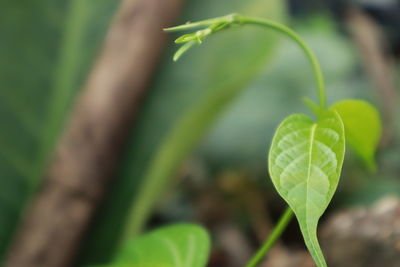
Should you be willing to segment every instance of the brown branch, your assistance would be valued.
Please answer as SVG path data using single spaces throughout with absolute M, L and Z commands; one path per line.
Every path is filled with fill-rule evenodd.
M 104 46 L 72 113 L 69 121 L 56 149 L 54 158 L 48 170 L 44 184 L 28 211 L 24 220 L 10 249 L 5 267 L 56 267 L 71 266 L 77 253 L 81 239 L 95 210 L 103 196 L 110 181 L 128 131 L 138 110 L 139 103 L 154 70 L 162 50 L 166 35 L 162 33 L 162 28 L 170 25 L 177 14 L 181 0 L 123 0 L 106 38 Z

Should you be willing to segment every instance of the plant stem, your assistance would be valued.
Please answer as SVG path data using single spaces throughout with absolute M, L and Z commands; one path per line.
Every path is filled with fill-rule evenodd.
M 314 74 L 316 80 L 317 88 L 317 92 L 319 96 L 319 104 L 322 109 L 325 109 L 326 105 L 326 100 L 324 79 L 322 73 L 321 68 L 317 59 L 313 52 L 297 33 L 282 24 L 271 21 L 265 19 L 249 17 L 244 16 L 235 14 L 234 19 L 235 22 L 241 24 L 250 24 L 257 25 L 270 28 L 280 32 L 284 34 L 289 37 L 299 45 L 306 55 L 311 64 Z
M 319 96 L 319 104 L 321 109 L 325 109 L 326 105 L 325 85 L 321 69 L 317 59 L 313 52 L 297 33 L 284 25 L 276 22 L 261 18 L 243 16 L 235 13 L 229 15 L 205 20 L 164 29 L 164 31 L 169 32 L 188 30 L 203 27 L 213 29 L 212 33 L 214 33 L 226 28 L 231 25 L 239 25 L 250 24 L 265 27 L 282 33 L 290 38 L 298 44 L 305 54 L 310 62 L 313 70 L 317 86 L 317 92 Z M 188 50 L 186 48 L 184 52 L 179 50 L 180 54 L 175 56 L 175 60 Z M 193 33 L 202 35 L 200 31 Z M 204 34 L 203 39 L 206 37 Z
M 263 259 L 265 255 L 271 248 L 275 243 L 281 235 L 284 230 L 285 230 L 287 226 L 294 214 L 291 208 L 289 206 L 285 211 L 284 213 L 279 220 L 278 224 L 275 227 L 273 231 L 263 245 L 252 258 L 247 264 L 246 267 L 254 267 Z

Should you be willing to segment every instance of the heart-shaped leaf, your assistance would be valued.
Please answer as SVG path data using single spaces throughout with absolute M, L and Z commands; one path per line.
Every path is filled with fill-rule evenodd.
M 374 155 L 381 135 L 381 123 L 378 111 L 370 104 L 368 102 L 360 100 L 352 100 L 344 100 L 336 103 L 330 108 L 337 111 L 342 119 L 345 127 L 346 139 L 351 146 L 366 164 L 371 171 L 376 170 L 376 164 L 374 159 Z
M 335 111 L 325 111 L 316 122 L 304 114 L 297 114 L 290 116 L 283 121 L 275 133 L 269 155 L 269 170 L 274 185 L 278 192 L 285 200 L 294 212 L 296 216 L 307 247 L 318 267 L 326 266 L 324 258 L 317 239 L 317 227 L 318 221 L 330 202 L 338 183 L 343 162 L 345 149 L 344 127 L 340 117 Z
M 157 266 L 162 267 L 205 267 L 208 260 L 208 256 L 210 248 L 210 241 L 207 232 L 202 228 L 198 226 L 189 224 L 180 224 L 157 229 L 150 233 L 134 239 L 128 242 L 118 253 L 113 266 L 124 266 L 124 265 L 145 267 L 149 266 L 153 267 Z

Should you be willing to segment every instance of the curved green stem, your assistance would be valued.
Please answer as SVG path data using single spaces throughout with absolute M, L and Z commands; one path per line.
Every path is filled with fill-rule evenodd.
M 165 31 L 169 32 L 187 30 L 202 27 L 208 27 L 209 31 L 201 30 L 191 34 L 184 35 L 184 42 L 181 37 L 176 40 L 177 43 L 189 42 L 179 50 L 174 58 L 176 60 L 185 52 L 188 50 L 188 44 L 193 45 L 193 40 L 198 40 L 200 44 L 207 36 L 227 28 L 233 25 L 243 25 L 247 24 L 260 26 L 275 30 L 287 36 L 300 46 L 310 63 L 315 77 L 317 90 L 319 97 L 319 104 L 321 109 L 325 109 L 326 105 L 325 85 L 321 69 L 317 59 L 313 52 L 297 33 L 286 26 L 282 24 L 272 21 L 266 19 L 244 16 L 237 14 L 232 14 L 225 16 L 201 21 L 193 23 L 189 23 L 182 25 L 165 29 Z
M 284 213 L 279 220 L 278 224 L 275 227 L 273 231 L 263 245 L 256 253 L 252 258 L 247 264 L 246 267 L 255 267 L 260 262 L 275 243 L 281 235 L 284 230 L 285 230 L 287 226 L 294 214 L 290 207 L 288 207 L 285 211 Z
M 316 82 L 317 88 L 317 92 L 319 96 L 319 105 L 323 110 L 326 106 L 326 100 L 324 79 L 322 73 L 321 68 L 317 59 L 313 52 L 297 33 L 285 26 L 281 24 L 271 21 L 265 19 L 255 18 L 237 15 L 235 21 L 240 24 L 250 24 L 257 25 L 270 28 L 282 33 L 289 37 L 299 45 L 304 52 L 311 64 L 314 74 Z

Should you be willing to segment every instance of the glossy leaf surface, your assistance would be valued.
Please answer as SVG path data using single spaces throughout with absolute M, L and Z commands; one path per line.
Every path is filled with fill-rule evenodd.
M 376 168 L 376 164 L 374 159 L 374 155 L 380 138 L 382 129 L 379 114 L 375 107 L 365 101 L 359 100 L 344 100 L 334 104 L 331 108 L 338 112 L 342 119 L 345 127 L 346 139 L 355 151 L 362 159 L 366 164 L 370 170 L 374 171 Z
M 293 210 L 297 218 L 307 247 L 318 267 L 326 266 L 324 258 L 317 239 L 317 227 L 318 221 L 330 202 L 338 184 L 344 157 L 345 147 L 344 127 L 339 115 L 333 111 L 327 111 L 315 122 L 307 116 L 302 114 L 297 114 L 290 116 L 281 123 L 274 136 L 269 155 L 269 170 L 274 185 L 277 190 Z
M 144 267 L 148 266 L 173 267 L 203 267 L 207 264 L 210 247 L 210 242 L 207 232 L 199 226 L 187 224 L 179 224 L 158 229 L 150 233 L 132 240 L 127 243 L 119 252 L 115 261 L 116 266 L 123 266 L 129 264 L 133 266 L 139 266 Z

